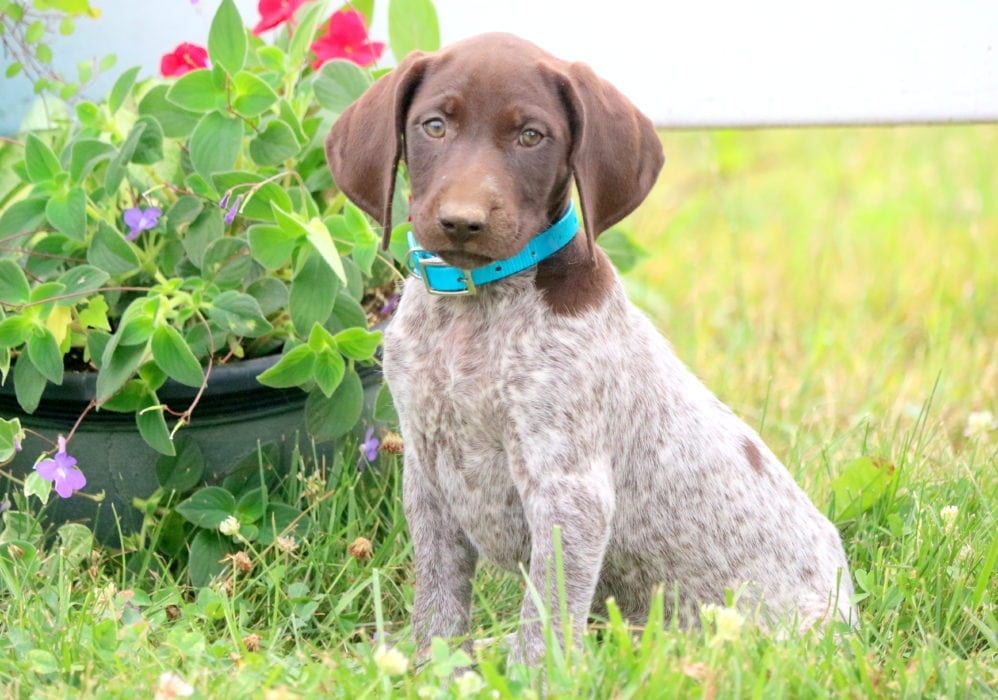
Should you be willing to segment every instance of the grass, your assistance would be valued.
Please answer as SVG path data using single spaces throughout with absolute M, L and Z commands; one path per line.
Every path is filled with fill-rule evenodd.
M 391 676 L 391 659 L 375 659 L 376 637 L 404 638 L 412 593 L 408 543 L 401 511 L 396 463 L 383 457 L 381 467 L 358 473 L 352 460 L 319 465 L 305 459 L 280 488 L 288 501 L 308 508 L 317 526 L 293 551 L 250 552 L 249 567 L 197 591 L 186 584 L 185 572 L 150 554 L 150 543 L 136 542 L 124 553 L 94 546 L 76 529 L 45 546 L 28 513 L 7 513 L 0 537 L 0 683 L 9 697 L 120 697 L 154 693 L 162 673 L 176 673 L 201 697 L 527 697 L 543 690 L 555 697 L 992 697 L 998 682 L 995 510 L 998 487 L 998 430 L 965 437 L 970 414 L 998 408 L 998 128 L 993 125 L 886 129 L 684 132 L 662 133 L 669 160 L 656 190 L 624 225 L 651 254 L 626 280 L 633 298 L 653 317 L 692 369 L 763 436 L 822 509 L 836 512 L 856 581 L 862 627 L 854 632 L 773 639 L 746 625 L 707 621 L 702 631 L 680 631 L 667 620 L 635 631 L 613 615 L 591 632 L 580 655 L 546 659 L 544 686 L 535 671 L 506 667 L 501 651 L 486 648 L 473 659 L 476 675 L 450 680 L 465 658 L 441 646 L 422 668 Z M 523 584 L 484 566 L 475 584 L 475 636 L 492 637 L 512 632 Z M 864 455 L 894 468 L 870 491 L 880 497 L 847 509 L 840 486 Z M 347 548 L 360 536 L 373 541 L 372 558 L 354 558 Z

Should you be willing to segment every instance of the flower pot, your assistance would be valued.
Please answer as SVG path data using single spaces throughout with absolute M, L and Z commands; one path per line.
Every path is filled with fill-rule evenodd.
M 254 455 L 262 445 L 275 451 L 278 469 L 287 468 L 298 437 L 304 450 L 310 438 L 306 435 L 304 410 L 307 394 L 297 389 L 275 389 L 262 386 L 254 378 L 277 360 L 268 357 L 215 366 L 189 426 L 182 427 L 176 438 L 196 442 L 205 460 L 205 482 L 216 483 Z M 98 540 L 115 545 L 120 535 L 136 531 L 143 516 L 133 505 L 134 498 L 147 498 L 157 487 L 156 463 L 162 456 L 147 445 L 137 431 L 134 414 L 92 410 L 79 426 L 68 448 L 87 478 L 85 494 L 106 494 L 101 503 L 78 495 L 63 500 L 53 492 L 45 513 L 53 522 L 77 521 L 92 527 Z M 23 413 L 15 399 L 12 382 L 0 388 L 0 418 L 18 418 L 25 429 L 42 434 L 53 443 L 59 434 L 66 435 L 95 394 L 96 374 L 67 372 L 62 386 L 47 386 L 39 408 L 32 414 Z M 30 473 L 39 454 L 52 446 L 29 432 L 21 451 L 6 469 L 20 478 Z M 162 403 L 184 411 L 190 404 L 198 390 L 169 381 L 157 392 Z M 359 370 L 367 407 L 371 406 L 380 380 L 380 372 L 366 368 Z M 332 441 L 320 444 L 322 453 L 330 453 Z

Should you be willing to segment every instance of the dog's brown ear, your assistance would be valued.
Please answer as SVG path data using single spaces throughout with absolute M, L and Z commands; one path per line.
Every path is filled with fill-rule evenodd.
M 562 74 L 558 84 L 568 111 L 573 141 L 570 159 L 581 202 L 582 212 L 591 254 L 597 236 L 631 212 L 641 203 L 651 189 L 664 162 L 663 150 L 652 122 L 612 85 L 599 77 L 584 63 L 572 63 Z
M 333 126 L 325 142 L 326 157 L 336 185 L 352 201 L 384 227 L 383 247 L 387 249 L 391 233 L 392 204 L 398 165 L 404 154 L 403 136 L 408 108 L 428 63 L 426 55 L 421 52 L 414 52 L 406 57 L 398 67 L 381 78 L 341 114 Z

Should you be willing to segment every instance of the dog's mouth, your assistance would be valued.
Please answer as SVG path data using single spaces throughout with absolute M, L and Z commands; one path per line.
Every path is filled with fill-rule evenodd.
M 484 266 L 494 261 L 493 258 L 478 254 L 465 251 L 451 250 L 436 251 L 436 255 L 449 265 L 462 269 L 472 269 Z

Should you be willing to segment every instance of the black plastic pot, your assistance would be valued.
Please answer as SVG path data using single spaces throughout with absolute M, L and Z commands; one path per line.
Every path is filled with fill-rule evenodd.
M 287 467 L 297 437 L 306 448 L 304 409 L 307 394 L 297 389 L 278 390 L 262 386 L 254 379 L 277 358 L 259 358 L 215 367 L 190 423 L 177 436 L 197 443 L 206 461 L 205 481 L 217 482 L 258 451 L 258 446 L 277 446 L 282 467 Z M 88 480 L 84 493 L 105 493 L 102 503 L 77 496 L 63 500 L 53 492 L 46 514 L 55 522 L 78 521 L 92 527 L 98 540 L 110 544 L 118 543 L 119 535 L 136 531 L 143 517 L 133 506 L 134 498 L 147 498 L 158 486 L 154 465 L 161 456 L 143 441 L 136 428 L 134 414 L 92 410 L 78 427 L 68 451 L 77 459 Z M 16 402 L 11 382 L 0 388 L 0 418 L 19 418 L 23 427 L 39 433 L 54 442 L 59 434 L 66 435 L 94 395 L 97 386 L 95 373 L 67 373 L 62 386 L 48 386 L 34 415 L 24 413 Z M 37 456 L 51 445 L 29 433 L 21 451 L 7 469 L 21 478 L 31 472 Z M 187 409 L 198 390 L 169 381 L 157 392 L 161 402 L 179 410 Z M 380 381 L 380 372 L 370 371 L 360 373 L 369 400 Z

